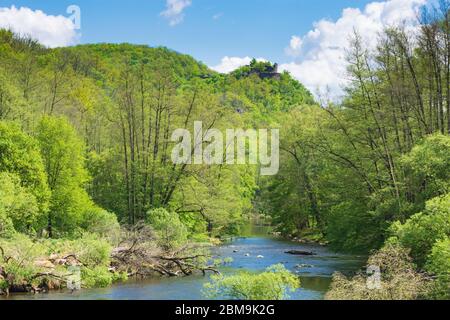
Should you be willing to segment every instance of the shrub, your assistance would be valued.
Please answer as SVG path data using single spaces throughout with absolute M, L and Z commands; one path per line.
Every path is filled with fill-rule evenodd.
M 36 262 L 43 257 L 47 256 L 48 249 L 43 242 L 35 242 L 26 236 L 21 234 L 14 234 L 10 239 L 0 239 L 0 267 L 3 268 L 4 273 L 8 275 L 7 284 L 3 283 L 3 286 L 12 285 L 17 285 L 19 286 L 27 283 L 30 284 L 36 281 L 33 276 L 41 272 L 49 271 L 44 268 L 36 265 Z
M 450 235 L 450 194 L 447 194 L 446 196 L 435 198 L 427 202 L 425 211 L 421 213 L 414 215 L 403 224 L 399 222 L 394 223 L 391 228 L 391 232 L 395 238 L 388 240 L 391 242 L 398 242 L 403 246 L 411 250 L 411 255 L 419 266 L 423 267 L 429 254 L 431 253 L 432 248 L 436 241 L 441 240 Z
M 115 275 L 109 271 L 112 247 L 107 241 L 96 234 L 91 234 L 85 233 L 81 238 L 74 240 L 52 240 L 53 244 L 51 248 L 52 253 L 56 253 L 61 256 L 75 255 L 82 264 L 81 269 L 81 274 L 82 286 L 86 288 L 99 287 L 106 287 L 115 281 Z
M 12 221 L 11 220 L 7 215 L 3 209 L 4 208 L 0 207 L 0 237 L 7 238 L 11 237 L 13 236 L 15 232 Z
M 93 287 L 102 288 L 107 287 L 112 284 L 114 278 L 113 273 L 109 272 L 109 270 L 103 266 L 98 266 L 91 268 L 87 268 L 85 267 L 81 269 L 82 286 L 86 288 L 95 288 Z
M 71 254 L 76 255 L 79 260 L 87 267 L 91 267 L 102 266 L 109 267 L 112 248 L 110 244 L 105 240 L 94 234 L 84 234 L 81 238 L 74 240 L 60 240 L 54 241 L 54 245 L 51 247 L 53 252 L 51 253 L 58 253 L 66 256 Z
M 170 212 L 162 208 L 149 211 L 147 215 L 147 222 L 152 226 L 156 233 L 158 237 L 158 244 L 165 249 L 170 250 L 180 246 L 184 244 L 187 240 L 187 236 L 188 234 L 186 226 L 181 222 L 179 216 L 174 212 Z
M 283 265 L 279 264 L 267 268 L 265 272 L 258 274 L 251 274 L 247 272 L 242 272 L 236 275 L 229 276 L 215 275 L 211 277 L 211 282 L 205 284 L 205 289 L 204 294 L 210 298 L 220 298 L 242 300 L 283 300 L 289 298 L 288 291 L 293 292 L 300 287 L 300 281 L 298 277 L 286 269 Z
M 431 253 L 428 258 L 426 266 L 426 270 L 435 276 L 436 278 L 430 290 L 429 297 L 435 299 L 450 299 L 450 238 L 446 236 L 446 238 L 436 242 L 432 249 Z
M 90 233 L 94 233 L 107 238 L 114 242 L 119 238 L 120 234 L 120 226 L 115 215 L 105 210 L 95 206 L 94 206 L 83 211 L 80 224 L 83 229 Z
M 115 281 L 126 279 L 126 274 L 114 274 L 109 271 L 111 251 L 112 249 L 108 242 L 102 239 L 97 235 L 89 234 L 85 234 L 79 239 L 75 240 L 59 239 L 33 240 L 21 234 L 16 234 L 10 239 L 0 239 L 0 266 L 8 276 L 8 283 L 0 283 L 0 286 L 10 286 L 14 285 L 21 286 L 39 285 L 45 282 L 54 281 L 55 277 L 36 277 L 37 274 L 49 273 L 63 280 L 59 285 L 64 285 L 64 279 L 68 274 L 68 270 L 66 266 L 60 266 L 50 261 L 50 256 L 55 255 L 59 258 L 74 255 L 81 264 L 80 268 L 83 287 L 102 287 L 107 286 Z
M 337 272 L 333 277 L 332 285 L 325 297 L 328 300 L 414 300 L 422 296 L 425 292 L 427 283 L 424 277 L 416 271 L 416 268 L 409 255 L 409 250 L 396 245 L 388 244 L 369 258 L 368 265 L 379 267 L 381 272 L 381 280 L 379 289 L 368 286 L 368 276 L 361 274 L 349 279 Z

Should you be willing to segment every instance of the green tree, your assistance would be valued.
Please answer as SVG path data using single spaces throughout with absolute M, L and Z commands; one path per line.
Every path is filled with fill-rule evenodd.
M 252 201 L 256 187 L 255 174 L 255 168 L 248 166 L 218 166 L 216 167 L 204 167 L 198 170 L 196 176 L 184 179 L 173 199 L 171 205 L 177 209 L 176 211 L 180 216 L 182 221 L 196 230 L 199 234 L 205 234 L 211 237 L 238 234 L 240 226 L 246 214 L 250 212 L 252 208 Z
M 23 99 L 21 99 L 19 91 L 17 87 L 10 77 L 6 73 L 4 69 L 0 66 L 0 120 L 7 119 L 15 119 L 19 117 L 24 107 Z
M 402 159 L 402 163 L 406 171 L 406 182 L 417 197 L 416 201 L 419 205 L 417 209 L 422 210 L 425 201 L 450 192 L 450 136 L 446 136 L 441 134 L 436 134 L 427 137 L 420 143 L 413 148 L 411 152 L 405 155 Z
M 36 198 L 27 188 L 21 186 L 19 178 L 15 175 L 7 173 L 0 173 L 0 226 L 0 235 L 4 233 L 9 234 L 15 230 L 16 231 L 24 233 L 29 233 L 38 230 L 39 224 L 43 220 L 40 219 L 43 215 L 39 208 Z
M 117 219 L 111 214 L 98 208 L 92 201 L 84 188 L 89 179 L 88 173 L 85 167 L 85 147 L 75 130 L 65 118 L 44 117 L 39 124 L 37 138 L 38 138 L 48 177 L 49 185 L 52 192 L 47 226 L 50 237 L 56 234 L 74 233 L 79 228 L 92 231 L 97 230 L 102 233 L 108 230 L 117 230 Z M 106 224 L 110 225 L 110 229 L 106 229 Z
M 37 135 L 48 178 L 48 183 L 52 193 L 50 209 L 48 220 L 48 231 L 51 238 L 55 230 L 61 232 L 66 232 L 73 231 L 79 220 L 80 212 L 89 201 L 88 197 L 83 188 L 88 179 L 87 172 L 84 167 L 84 146 L 82 142 L 78 137 L 75 131 L 68 121 L 62 118 L 48 117 L 44 117 L 39 124 L 37 131 Z
M 46 212 L 50 194 L 47 182 L 47 177 L 37 141 L 20 130 L 19 126 L 13 123 L 0 121 L 0 172 L 6 172 L 17 175 L 19 177 L 21 185 L 29 190 L 29 192 L 36 197 L 40 212 Z

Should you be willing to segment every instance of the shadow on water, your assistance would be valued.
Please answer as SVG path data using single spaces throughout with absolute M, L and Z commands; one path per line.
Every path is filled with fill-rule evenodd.
M 282 263 L 290 270 L 298 275 L 301 280 L 302 287 L 291 295 L 291 299 L 300 300 L 311 300 L 322 299 L 330 285 L 332 274 L 337 271 L 347 274 L 353 273 L 361 268 L 365 262 L 365 258 L 349 255 L 337 254 L 322 246 L 310 244 L 300 244 L 273 238 L 269 234 L 271 228 L 267 227 L 248 226 L 242 233 L 246 236 L 238 238 L 227 244 L 214 249 L 214 254 L 218 257 L 232 257 L 234 261 L 221 270 L 225 274 L 232 274 L 242 270 L 253 272 L 260 272 L 272 265 Z M 125 283 L 115 285 L 108 288 L 83 290 L 72 294 L 65 292 L 55 292 L 39 295 L 13 295 L 8 299 L 73 300 L 80 299 L 84 300 L 101 299 L 130 300 L 200 300 L 205 299 L 202 293 L 203 284 L 208 281 L 208 277 L 192 276 L 193 277 L 137 280 L 132 280 Z M 295 256 L 286 254 L 285 251 L 293 249 L 316 252 L 316 256 Z

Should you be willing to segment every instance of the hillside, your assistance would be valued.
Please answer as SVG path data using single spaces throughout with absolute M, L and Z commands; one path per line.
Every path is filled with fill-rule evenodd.
M 252 75 L 242 76 L 218 74 L 191 57 L 167 49 L 127 44 L 95 44 L 49 50 L 28 39 L 17 37 L 7 31 L 1 31 L 0 58 L 2 62 L 0 69 L 3 97 L 0 106 L 2 119 L 19 122 L 22 129 L 33 135 L 43 117 L 65 117 L 76 130 L 89 152 L 85 157 L 91 178 L 88 190 L 95 203 L 116 214 L 120 220 L 131 222 L 142 218 L 148 209 L 160 205 L 184 208 L 182 203 L 174 204 L 181 179 L 175 182 L 167 180 L 167 176 L 182 174 L 168 162 L 169 133 L 198 119 L 214 121 L 224 128 L 231 123 L 244 127 L 259 127 L 265 122 L 273 122 L 273 114 L 279 111 L 287 111 L 298 105 L 313 102 L 311 94 L 300 84 L 285 73 L 276 79 L 265 79 Z M 203 217 L 211 224 L 218 214 L 218 229 L 226 221 L 226 225 L 240 222 L 234 218 L 240 217 L 249 209 L 254 182 L 243 181 L 246 197 L 238 189 L 231 210 L 214 206 L 204 210 Z M 234 179 L 254 180 L 253 173 L 248 172 L 248 178 L 234 176 L 243 169 L 229 169 L 228 184 Z M 116 170 L 114 176 L 104 171 L 112 168 Z M 119 167 L 125 168 L 124 176 L 120 172 Z M 227 219 L 228 214 L 234 217 Z
M 49 49 L 30 39 L 0 29 L 0 294 L 5 290 L 40 291 L 55 287 L 68 267 L 79 266 L 85 287 L 106 286 L 129 275 L 164 276 L 190 275 L 196 272 L 217 271 L 217 266 L 227 261 L 212 261 L 207 245 L 242 233 L 243 226 L 255 217 L 271 225 L 281 236 L 305 242 L 320 242 L 335 250 L 365 254 L 377 250 L 369 259 L 369 264 L 386 266 L 385 287 L 377 291 L 365 291 L 365 277 L 349 279 L 337 274 L 328 297 L 422 299 L 448 298 L 450 192 L 450 84 L 448 24 L 436 21 L 407 36 L 402 28 L 385 30 L 375 50 L 366 49 L 358 36 L 354 36 L 348 55 L 348 85 L 341 103 L 319 105 L 307 89 L 287 73 L 279 73 L 276 64 L 254 61 L 226 75 L 217 73 L 193 58 L 168 49 L 128 44 L 96 44 Z M 258 140 L 259 162 L 252 163 L 252 150 L 240 152 L 244 161 L 224 163 L 225 153 L 238 147 L 222 138 L 227 129 L 273 129 L 270 147 L 261 143 L 263 136 Z M 274 175 L 264 176 L 260 169 L 266 165 L 275 165 Z

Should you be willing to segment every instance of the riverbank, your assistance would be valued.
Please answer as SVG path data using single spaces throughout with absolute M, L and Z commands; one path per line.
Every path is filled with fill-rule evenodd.
M 306 245 L 275 238 L 261 229 L 254 229 L 255 235 L 236 239 L 231 243 L 212 248 L 213 259 L 233 258 L 231 262 L 220 267 L 219 271 L 224 274 L 233 274 L 240 271 L 260 272 L 271 265 L 281 263 L 300 277 L 302 283 L 301 288 L 291 295 L 291 299 L 322 299 L 330 285 L 332 274 L 337 271 L 347 274 L 352 274 L 359 270 L 365 264 L 365 257 L 337 254 L 322 246 L 312 244 Z M 104 288 L 83 289 L 73 293 L 66 291 L 53 291 L 47 294 L 30 295 L 14 294 L 5 299 L 19 300 L 28 299 L 44 300 L 49 299 L 67 299 L 71 300 L 82 299 L 93 300 L 102 299 L 171 300 L 181 300 L 188 299 L 201 300 L 206 298 L 202 295 L 203 284 L 208 281 L 210 277 L 198 274 L 187 277 L 161 277 L 145 279 L 130 278 L 128 281 L 116 283 Z M 316 256 L 294 256 L 286 254 L 287 250 L 300 250 L 316 252 Z
M 128 229 L 123 228 L 115 239 L 111 237 L 107 238 L 92 234 L 85 234 L 75 239 L 35 239 L 18 234 L 6 239 L 0 239 L 0 295 L 8 295 L 12 293 L 47 293 L 54 290 L 68 289 L 72 290 L 108 287 L 114 283 L 126 280 L 133 277 L 150 278 L 159 276 L 168 277 L 190 276 L 196 273 L 217 273 L 217 266 L 221 261 L 211 259 L 210 248 L 214 245 L 207 243 L 186 242 L 176 247 L 163 246 L 158 241 L 153 230 L 145 225 Z

